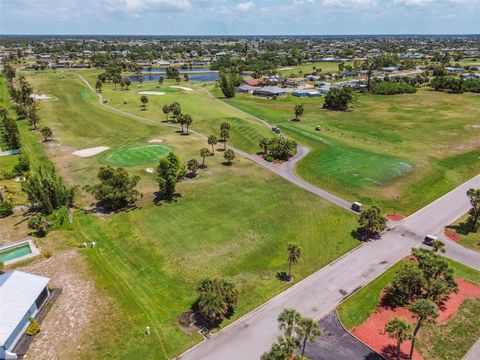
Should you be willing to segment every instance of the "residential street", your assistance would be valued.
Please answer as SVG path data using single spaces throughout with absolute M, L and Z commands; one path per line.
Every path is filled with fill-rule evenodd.
M 420 244 L 425 234 L 434 233 L 468 211 L 469 205 L 466 190 L 471 187 L 480 187 L 480 176 L 477 176 L 404 220 L 399 226 L 383 235 L 382 239 L 367 243 L 310 276 L 224 329 L 199 345 L 180 356 L 182 360 L 197 359 L 223 360 L 258 359 L 263 352 L 267 351 L 280 333 L 276 319 L 278 315 L 284 308 L 293 307 L 305 316 L 320 319 L 332 309 L 346 296 L 381 274 L 390 266 L 408 254 L 411 248 Z M 459 261 L 476 264 L 480 264 L 480 253 L 471 254 L 468 250 L 462 251 L 448 243 L 445 255 Z

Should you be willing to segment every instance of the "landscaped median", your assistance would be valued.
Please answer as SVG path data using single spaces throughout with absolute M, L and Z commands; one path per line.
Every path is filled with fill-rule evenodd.
M 448 259 L 442 258 L 453 271 L 453 276 L 457 286 L 457 292 L 451 292 L 447 299 L 435 301 L 437 305 L 438 316 L 430 322 L 425 320 L 420 328 L 415 344 L 414 359 L 461 359 L 480 336 L 480 272 Z M 375 280 L 344 301 L 337 309 L 338 316 L 343 324 L 353 335 L 384 356 L 389 359 L 395 359 L 397 355 L 397 341 L 391 337 L 386 329 L 386 325 L 395 318 L 405 318 L 411 325 L 406 335 L 411 335 L 414 327 L 418 324 L 418 317 L 414 314 L 412 306 L 426 295 L 415 296 L 404 305 L 392 306 L 388 300 L 389 294 L 388 288 L 393 283 L 396 276 L 406 264 L 413 267 L 417 268 L 418 260 L 412 256 L 399 262 Z M 401 358 L 408 358 L 412 340 L 407 336 L 401 347 Z M 419 268 L 428 275 L 430 265 L 423 266 L 421 261 Z

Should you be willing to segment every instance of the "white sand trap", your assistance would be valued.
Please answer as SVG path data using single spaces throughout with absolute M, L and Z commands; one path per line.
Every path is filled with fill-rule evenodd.
M 43 94 L 32 94 L 29 96 L 35 100 L 47 100 L 52 98 L 48 96 Z
M 186 91 L 193 91 L 193 89 L 188 87 L 179 86 L 173 85 L 169 86 L 172 88 L 179 89 Z
M 291 67 L 280 67 L 279 70 L 292 70 L 295 68 Z
M 149 143 L 162 143 L 163 141 L 163 139 L 162 139 L 154 138 L 156 139 L 152 139 L 147 142 Z
M 154 169 L 150 167 L 148 168 L 146 168 L 145 171 L 150 174 L 153 174 L 154 173 Z
M 109 149 L 109 147 L 105 146 L 98 146 L 100 147 L 96 147 L 79 150 L 72 153 L 73 155 L 78 156 L 84 158 L 93 156 L 105 151 Z
M 138 94 L 145 95 L 165 95 L 165 93 L 164 92 L 156 91 L 142 91 L 138 92 Z

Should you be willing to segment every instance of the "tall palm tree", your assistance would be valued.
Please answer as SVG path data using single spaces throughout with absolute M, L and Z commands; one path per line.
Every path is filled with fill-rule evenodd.
M 202 168 L 206 167 L 205 166 L 205 161 L 206 157 L 210 156 L 210 152 L 208 148 L 205 147 L 200 150 L 200 156 L 201 156 L 203 160 L 202 161 Z
M 227 142 L 230 136 L 229 130 L 225 128 L 222 128 L 220 132 L 220 138 L 223 140 L 224 144 L 224 150 L 226 150 L 227 144 Z
M 288 278 L 290 281 L 291 277 L 291 270 L 292 264 L 297 263 L 301 255 L 301 250 L 297 245 L 293 244 L 289 244 L 288 247 L 288 259 L 289 265 Z
M 260 140 L 259 145 L 262 149 L 264 153 L 264 157 L 265 156 L 267 155 L 268 145 L 269 141 L 268 138 L 264 137 Z
M 187 134 L 189 134 L 189 126 L 193 123 L 193 119 L 191 115 L 187 114 L 185 116 L 185 123 L 187 131 Z
M 397 344 L 397 353 L 396 358 L 399 360 L 400 356 L 401 347 L 402 343 L 412 338 L 412 324 L 408 322 L 405 318 L 398 318 L 396 317 L 387 323 L 385 329 L 388 333 L 390 338 L 395 339 Z
M 295 121 L 299 121 L 299 116 L 301 116 L 303 114 L 304 110 L 304 108 L 302 104 L 296 104 L 294 108 L 295 117 Z
M 168 121 L 168 114 L 170 113 L 171 109 L 171 107 L 167 105 L 164 105 L 162 109 L 162 110 L 166 117 L 166 121 Z
M 301 317 L 300 313 L 296 310 L 292 308 L 287 308 L 289 309 L 284 309 L 277 319 L 279 323 L 279 328 L 280 330 L 284 330 L 285 336 L 287 338 L 292 338 L 292 333 L 297 323 L 300 321 Z
M 212 146 L 212 155 L 216 154 L 215 153 L 215 151 L 214 147 L 218 142 L 218 140 L 216 136 L 212 135 L 210 135 L 207 140 L 208 144 Z
M 300 339 L 302 339 L 302 349 L 301 356 L 305 355 L 304 354 L 307 341 L 314 341 L 315 337 L 320 336 L 322 332 L 318 323 L 318 322 L 310 318 L 301 318 L 298 324 L 296 331 Z
M 415 319 L 417 319 L 417 323 L 413 332 L 411 347 L 409 357 L 409 359 L 412 359 L 416 337 L 421 327 L 424 322 L 431 322 L 435 320 L 439 316 L 438 309 L 437 305 L 432 300 L 428 299 L 420 299 L 410 307 L 410 311 L 412 312 Z

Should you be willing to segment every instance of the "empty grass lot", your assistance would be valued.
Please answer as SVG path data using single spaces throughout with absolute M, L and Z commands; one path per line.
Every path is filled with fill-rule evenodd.
M 117 324 L 113 328 L 98 324 L 98 334 L 91 340 L 94 351 L 82 353 L 83 358 L 111 359 L 138 358 L 173 358 L 200 340 L 199 335 L 186 335 L 177 324 L 177 316 L 189 309 L 196 296 L 195 287 L 199 280 L 210 275 L 235 279 L 240 289 L 240 301 L 233 318 L 226 321 L 225 325 L 261 304 L 290 285 L 276 279 L 276 272 L 287 270 L 286 251 L 288 243 L 295 242 L 302 248 L 302 258 L 293 270 L 298 281 L 358 245 L 349 233 L 356 225 L 356 217 L 295 186 L 251 162 L 237 157 L 231 166 L 223 166 L 222 152 L 206 159 L 207 169 L 200 170 L 197 179 L 180 182 L 177 189 L 181 195 L 175 202 L 158 206 L 153 203 L 153 193 L 157 188 L 154 175 L 145 173 L 145 166 L 155 166 L 157 162 L 128 167 L 128 171 L 142 176 L 139 187 L 144 195 L 135 210 L 102 217 L 76 210 L 74 230 L 71 235 L 73 243 L 96 241 L 98 248 L 83 250 L 91 269 L 91 276 L 113 304 L 110 323 Z M 103 154 L 84 159 L 71 155 L 71 151 L 96 146 L 110 146 L 112 150 L 133 146 L 147 145 L 150 138 L 163 139 L 162 145 L 172 148 L 185 161 L 192 158 L 200 159 L 199 150 L 208 144 L 196 135 L 182 136 L 175 129 L 159 126 L 163 116 L 151 103 L 144 113 L 135 106 L 126 108 L 137 114 L 158 116 L 158 125 L 142 122 L 103 108 L 75 74 L 58 72 L 28 76 L 36 90 L 54 98 L 39 104 L 42 124 L 53 128 L 56 140 L 49 144 L 33 143 L 42 147 L 70 183 L 84 185 L 94 182 L 98 169 L 102 164 Z M 235 110 L 221 109 L 222 115 L 214 118 L 215 124 L 202 119 L 204 107 L 200 106 L 207 98 L 202 91 L 197 114 L 195 103 L 190 104 L 192 116 L 206 127 L 215 127 L 219 121 L 237 116 Z M 232 132 L 232 141 L 246 148 L 254 144 L 248 136 L 236 138 L 236 132 Z M 169 100 L 187 104 L 185 92 L 174 92 Z M 82 190 L 77 203 L 80 208 L 92 201 Z M 152 337 L 146 337 L 143 332 L 146 325 L 152 328 Z M 211 114 L 216 114 L 216 109 L 207 109 Z

